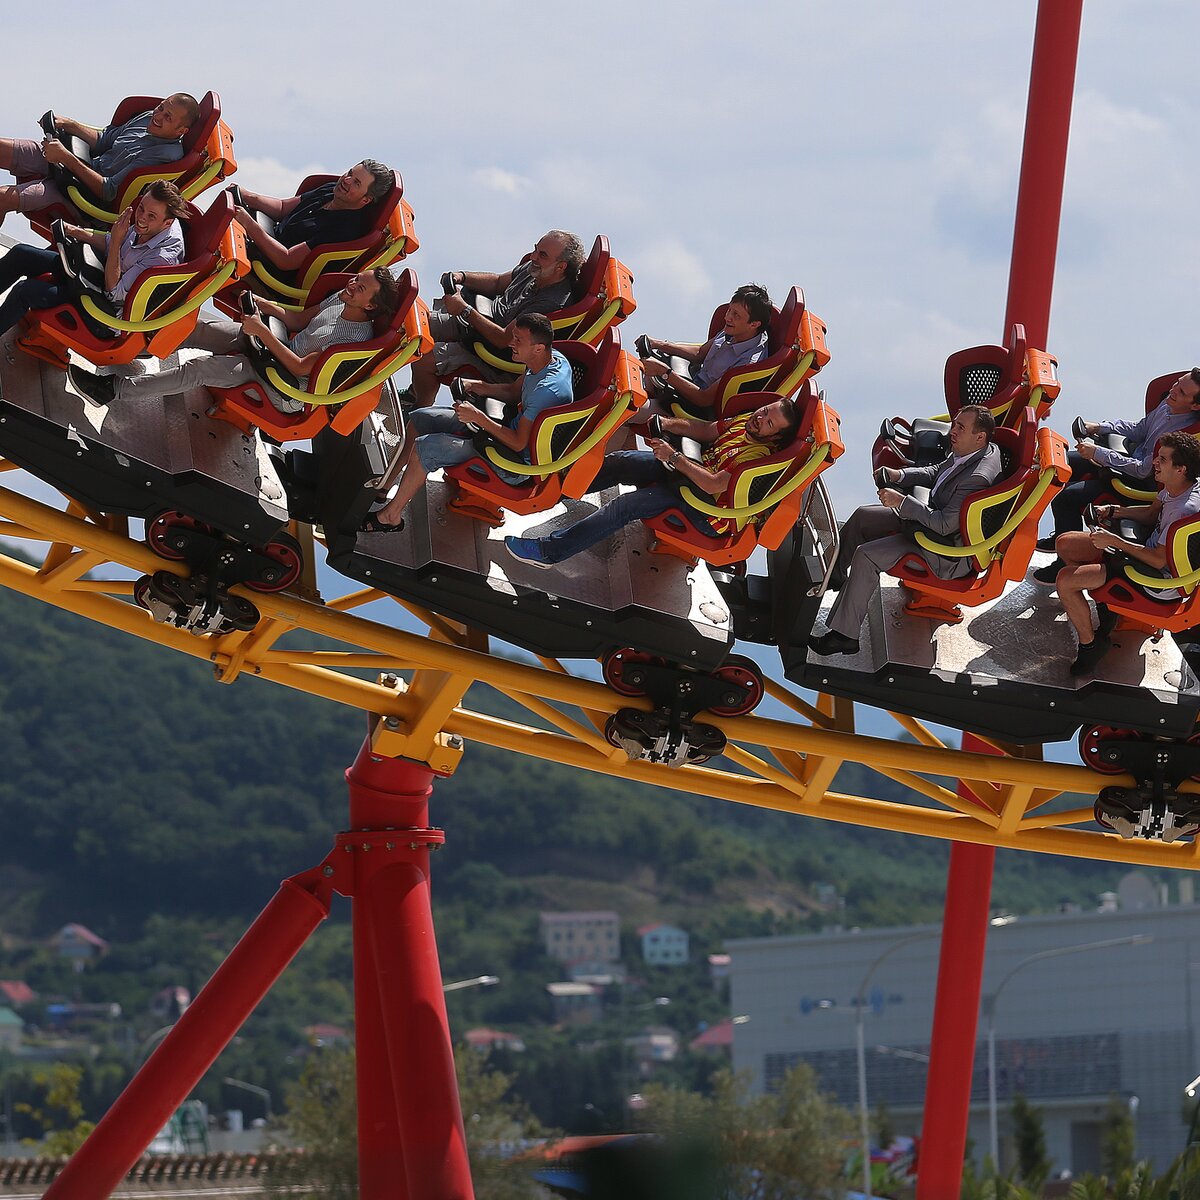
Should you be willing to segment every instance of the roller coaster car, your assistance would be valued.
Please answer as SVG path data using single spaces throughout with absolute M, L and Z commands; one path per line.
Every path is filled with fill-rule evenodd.
M 636 309 L 632 272 L 619 260 L 611 256 L 607 236 L 598 235 L 573 287 L 571 302 L 564 308 L 548 314 L 556 340 L 571 340 L 597 345 L 612 326 L 618 325 Z M 495 347 L 477 336 L 470 349 L 482 362 L 496 369 L 516 375 L 522 374 L 525 367 L 513 361 L 508 350 Z M 491 316 L 491 298 L 464 292 L 470 303 L 487 318 Z
M 1116 473 L 1106 472 L 1109 476 L 1109 492 L 1098 499 L 1099 503 L 1113 502 L 1124 505 L 1151 504 L 1157 495 L 1157 489 L 1152 478 L 1146 479 Z M 1148 383 L 1145 396 L 1145 413 L 1150 413 L 1160 404 L 1173 384 L 1185 371 L 1177 371 L 1157 377 Z M 1098 446 L 1124 453 L 1127 448 L 1126 437 L 1115 433 L 1099 435 L 1095 440 Z M 1078 441 L 1087 436 L 1083 418 L 1076 418 L 1072 425 L 1072 434 Z M 1200 436 L 1200 419 L 1178 431 Z
M 72 175 L 60 167 L 52 168 L 52 173 L 78 213 L 60 204 L 31 215 L 31 225 L 48 240 L 50 222 L 57 217 L 75 222 L 80 213 L 91 222 L 112 225 L 124 209 L 134 202 L 145 186 L 157 179 L 175 182 L 186 199 L 192 200 L 208 188 L 233 174 L 237 167 L 233 151 L 233 133 L 221 118 L 220 96 L 211 90 L 199 101 L 199 116 L 182 138 L 183 156 L 176 161 L 135 168 L 123 176 L 115 203 L 93 195 Z M 119 104 L 108 125 L 121 124 L 153 108 L 161 101 L 161 97 L 136 96 L 127 98 Z M 72 136 L 55 135 L 85 164 L 90 162 L 91 150 L 83 140 Z M 49 124 L 54 115 L 48 113 L 43 121 Z
M 522 463 L 512 452 L 483 435 L 476 435 L 482 456 L 446 471 L 446 481 L 458 490 L 449 504 L 454 510 L 495 525 L 503 523 L 505 510 L 521 514 L 534 514 L 555 506 L 563 495 L 580 499 L 588 490 L 601 465 L 610 437 L 646 402 L 640 367 L 634 356 L 620 349 L 619 333 L 613 329 L 597 347 L 574 341 L 556 342 L 554 347 L 571 362 L 577 398 L 572 403 L 541 411 L 533 423 L 529 444 L 530 464 Z M 524 477 L 520 483 L 508 483 L 497 474 L 497 468 Z
M 190 216 L 184 225 L 185 259 L 181 264 L 152 267 L 141 274 L 118 310 L 103 292 L 104 265 L 92 249 L 63 235 L 61 221 L 55 221 L 51 233 L 62 262 L 62 274 L 74 296 L 73 302 L 33 312 L 26 316 L 18 343 L 30 353 L 65 369 L 68 351 L 73 351 L 97 365 L 124 364 L 143 354 L 165 359 L 183 343 L 195 327 L 199 310 L 221 285 L 249 268 L 244 259 L 239 259 L 231 228 L 233 206 L 227 195 L 220 195 L 206 213 L 189 205 Z
M 963 618 L 960 605 L 975 606 L 997 598 L 1008 583 L 1024 580 L 1034 550 L 1039 519 L 1055 493 L 1070 479 L 1066 441 L 1050 429 L 1037 426 L 1034 410 L 1028 407 L 1016 427 L 998 427 L 994 434 L 1005 461 L 1004 475 L 994 484 L 971 495 L 961 507 L 959 531 L 962 547 L 921 529 L 913 535 L 918 546 L 944 557 L 970 559 L 973 570 L 962 578 L 942 579 L 935 575 L 920 554 L 905 554 L 890 571 L 912 595 L 905 608 L 909 614 L 957 622 Z
M 369 226 L 361 236 L 344 242 L 320 244 L 312 248 L 297 268 L 283 273 L 269 262 L 238 227 L 236 234 L 243 243 L 251 266 L 253 291 L 276 301 L 304 308 L 312 303 L 311 294 L 319 278 L 330 273 L 352 273 L 379 266 L 386 266 L 415 252 L 420 246 L 414 232 L 414 213 L 403 197 L 403 181 L 397 172 L 392 190 L 372 206 Z M 215 306 L 228 315 L 237 316 L 240 312 L 238 297 L 243 288 L 235 283 L 223 289 L 214 299 Z M 337 178 L 331 175 L 311 175 L 301 183 L 295 194 L 301 195 Z M 277 223 L 263 213 L 253 212 L 257 223 L 272 234 Z M 240 193 L 234 188 L 234 202 L 241 205 Z
M 960 351 L 948 357 L 943 378 L 948 414 L 938 418 L 919 418 L 911 421 L 895 416 L 884 421 L 872 450 L 872 468 L 922 466 L 941 461 L 949 452 L 948 423 L 963 405 L 984 404 L 990 409 L 1000 427 L 1017 423 L 1028 406 L 1034 409 L 1038 421 L 1045 420 L 1060 391 L 1056 359 L 1044 351 L 1028 348 L 1023 325 L 1013 324 L 1007 347 L 983 346 Z
M 729 482 L 720 496 L 711 497 L 685 483 L 680 489 L 682 503 L 645 522 L 656 538 L 656 549 L 694 562 L 697 558 L 718 566 L 744 562 L 759 547 L 776 551 L 799 518 L 808 498 L 807 487 L 844 452 L 838 415 L 815 390 L 808 380 L 796 402 L 801 418 L 793 442 L 772 454 L 731 468 Z M 719 427 L 778 398 L 773 394 L 744 392 L 730 398 L 718 422 Z M 697 527 L 697 518 L 708 521 L 716 536 Z
M 718 382 L 718 392 L 715 408 L 719 412 L 735 397 L 744 392 L 771 392 L 784 397 L 792 396 L 806 380 L 820 371 L 831 360 L 826 344 L 827 327 L 821 319 L 807 309 L 802 289 L 792 286 L 781 309 L 772 306 L 773 315 L 768 332 L 767 354 L 757 362 L 729 369 Z M 686 417 L 710 415 L 712 410 L 699 408 L 674 396 L 670 405 L 674 415 Z M 711 339 L 723 331 L 727 303 L 714 309 L 707 338 Z M 678 373 L 687 375 L 690 364 L 685 359 L 649 352 L 672 367 Z
M 256 339 L 251 340 L 250 354 L 258 374 L 282 394 L 302 402 L 304 407 L 295 413 L 282 413 L 271 403 L 261 382 L 256 381 L 234 388 L 210 388 L 215 403 L 209 415 L 231 423 L 246 433 L 257 427 L 279 442 L 306 441 L 326 429 L 344 436 L 355 430 L 378 404 L 384 384 L 394 373 L 433 346 L 428 331 L 427 310 L 418 296 L 416 276 L 408 268 L 399 276 L 400 302 L 390 320 L 376 322 L 375 335 L 369 341 L 331 345 L 322 352 L 308 375 L 306 388 Z M 344 287 L 352 275 L 326 275 L 316 283 L 310 300 L 314 305 Z M 275 334 L 286 342 L 288 335 L 282 323 L 271 320 Z M 252 304 L 251 293 L 243 293 L 244 300 Z

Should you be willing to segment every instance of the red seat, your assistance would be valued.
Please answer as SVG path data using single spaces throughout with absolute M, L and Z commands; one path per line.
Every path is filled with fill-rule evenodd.
M 146 185 L 158 179 L 176 183 L 185 198 L 191 200 L 208 188 L 233 174 L 237 166 L 233 151 L 233 133 L 221 118 L 220 96 L 210 90 L 199 102 L 199 116 L 182 138 L 183 156 L 177 161 L 135 168 L 122 178 L 117 198 L 113 203 L 94 196 L 78 181 L 69 176 L 64 191 L 78 212 L 60 204 L 31 215 L 30 222 L 42 236 L 50 240 L 49 224 L 58 217 L 77 222 L 80 213 L 93 222 L 110 226 L 122 211 L 135 201 Z M 126 98 L 119 104 L 108 125 L 120 124 L 156 106 L 162 97 L 135 96 Z M 71 146 L 86 161 L 86 148 L 81 144 Z
M 796 400 L 801 419 L 792 442 L 774 453 L 732 468 L 727 486 L 719 496 L 709 496 L 686 484 L 679 489 L 682 503 L 644 522 L 656 537 L 656 550 L 689 560 L 702 559 L 717 566 L 745 561 L 758 546 L 775 551 L 802 514 L 807 487 L 843 453 L 838 414 L 815 391 L 808 380 Z M 717 423 L 722 426 L 735 417 L 747 414 L 779 398 L 773 393 L 744 392 L 731 398 Z M 697 515 L 707 518 L 719 531 L 716 536 L 703 532 L 695 523 Z
M 600 468 L 610 438 L 647 399 L 637 358 L 622 349 L 615 329 L 597 347 L 576 341 L 556 342 L 554 347 L 570 361 L 576 380 L 574 402 L 540 412 L 533 423 L 529 447 L 530 464 L 521 463 L 514 453 L 493 444 L 486 445 L 482 456 L 446 471 L 446 477 L 456 488 L 452 508 L 496 526 L 502 523 L 504 509 L 523 514 L 542 512 L 557 503 L 563 495 L 579 499 L 586 493 Z M 498 476 L 496 468 L 527 477 L 521 483 L 509 483 Z
M 1007 461 L 1004 473 L 996 483 L 971 495 L 961 507 L 959 525 L 962 546 L 952 546 L 921 529 L 913 535 L 917 544 L 942 556 L 971 559 L 972 572 L 957 579 L 942 579 L 933 574 L 925 560 L 915 553 L 904 554 L 890 572 L 913 594 L 905 609 L 910 613 L 956 623 L 962 619 L 960 605 L 975 606 L 996 598 L 1008 583 L 1024 579 L 1035 547 L 1039 519 L 1055 494 L 1070 479 L 1066 440 L 1047 427 L 1038 427 L 1035 411 L 1028 406 L 1016 427 L 997 427 L 994 437 Z
M 1028 348 L 1024 327 L 1018 323 L 1011 327 L 1008 346 L 980 346 L 958 351 L 947 359 L 943 376 L 947 411 L 944 416 L 912 420 L 896 417 L 884 422 L 872 451 L 873 468 L 907 466 L 940 460 L 948 451 L 948 424 L 963 406 L 981 404 L 989 408 L 999 428 L 1019 423 L 1026 408 L 1033 408 L 1038 422 L 1046 419 L 1061 390 L 1057 375 L 1057 360 L 1045 351 Z
M 593 345 L 599 344 L 608 330 L 618 325 L 636 309 L 632 271 L 611 255 L 607 236 L 598 235 L 575 283 L 570 303 L 564 308 L 548 314 L 556 340 L 571 340 Z M 512 360 L 509 350 L 495 347 L 477 336 L 470 348 L 482 363 L 515 376 L 522 374 L 525 368 Z M 455 371 L 455 375 L 468 375 L 472 370 L 468 367 Z M 441 382 L 446 382 L 454 376 L 447 376 Z M 486 304 L 480 304 L 481 309 L 486 312 Z
M 324 350 L 313 365 L 303 392 L 290 382 L 288 374 L 265 351 L 256 362 L 256 368 L 279 392 L 304 402 L 303 410 L 285 414 L 273 407 L 262 384 L 256 381 L 237 388 L 209 388 L 216 400 L 212 416 L 235 424 L 245 432 L 256 426 L 280 442 L 307 440 L 327 428 L 345 436 L 358 427 L 378 404 L 384 383 L 397 371 L 433 346 L 428 330 L 427 309 L 418 296 L 416 277 L 408 268 L 399 277 L 400 301 L 391 319 L 377 323 L 374 338 L 364 342 L 331 345 Z M 314 289 L 311 303 L 315 304 L 344 287 L 351 275 L 324 275 Z
M 232 230 L 233 204 L 223 192 L 204 213 L 189 204 L 190 217 L 184 224 L 185 259 L 181 264 L 153 267 L 143 272 L 126 295 L 120 312 L 116 314 L 102 292 L 78 284 L 74 302 L 28 313 L 18 343 L 30 353 L 65 368 L 68 349 L 99 365 L 124 364 L 145 353 L 164 359 L 181 346 L 194 329 L 200 308 L 223 284 L 248 270 L 249 263 L 237 257 Z
M 403 197 L 403 183 L 399 173 L 395 173 L 395 181 L 391 190 L 372 207 L 370 227 L 360 237 L 342 242 L 320 244 L 312 248 L 295 271 L 281 272 L 266 260 L 238 226 L 235 234 L 245 242 L 247 256 L 252 265 L 254 292 L 276 301 L 305 308 L 311 304 L 310 295 L 319 278 L 330 273 L 355 273 L 378 266 L 386 266 L 415 252 L 420 247 L 414 231 L 414 213 Z M 218 294 L 214 302 L 219 309 L 234 317 L 239 315 L 238 297 L 245 285 L 231 285 Z M 303 180 L 295 194 L 300 195 L 338 178 L 331 175 L 312 175 Z
M 1178 634 L 1200 623 L 1200 516 L 1190 516 L 1174 522 L 1167 531 L 1164 544 L 1167 550 L 1166 577 L 1162 577 L 1140 563 L 1128 561 L 1123 570 L 1123 576 L 1111 579 L 1091 594 L 1094 600 L 1103 603 L 1124 619 L 1122 625 L 1135 627 L 1159 636 L 1163 630 Z M 1175 597 L 1157 598 L 1147 593 L 1144 588 L 1155 590 L 1177 589 L 1181 594 Z
M 821 319 L 807 310 L 802 289 L 793 286 L 781 308 L 772 308 L 773 315 L 768 332 L 767 354 L 757 362 L 733 368 L 724 373 L 718 382 L 715 409 L 720 414 L 733 398 L 743 393 L 770 393 L 785 397 L 793 396 L 805 380 L 818 373 L 831 360 L 826 344 L 827 327 Z M 712 411 L 677 400 L 671 405 L 675 415 L 686 417 L 710 415 Z M 710 324 L 708 338 L 713 338 L 723 330 L 727 303 L 715 308 Z

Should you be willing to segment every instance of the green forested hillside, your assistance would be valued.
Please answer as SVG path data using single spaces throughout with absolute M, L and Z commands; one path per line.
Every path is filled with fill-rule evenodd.
M 207 667 L 6 592 L 0 593 L 0 757 L 0 978 L 26 978 L 40 993 L 122 1002 L 138 1039 L 155 1026 L 145 1013 L 148 996 L 170 982 L 197 989 L 236 934 L 272 895 L 280 878 L 319 862 L 345 815 L 343 772 L 361 740 L 365 719 L 359 714 L 250 678 L 218 686 Z M 533 1031 L 550 1016 L 542 986 L 561 970 L 541 955 L 536 916 L 539 910 L 602 907 L 621 913 L 627 959 L 651 996 L 668 985 L 677 1002 L 668 1018 L 683 1034 L 721 1014 L 720 1000 L 703 978 L 703 959 L 727 937 L 815 929 L 826 923 L 889 924 L 938 918 L 948 850 L 944 844 L 796 818 L 570 770 L 471 745 L 456 776 L 437 785 L 432 818 L 448 832 L 448 847 L 434 860 L 436 917 L 446 978 L 498 973 L 505 985 L 451 997 L 458 1032 L 480 1021 Z M 257 1016 L 234 1072 L 244 1078 L 272 1078 L 268 1058 L 283 1058 L 308 1022 L 351 1020 L 349 939 L 342 905 Z M 995 889 L 996 906 L 1031 913 L 1067 898 L 1088 904 L 1120 874 L 1112 865 L 1001 853 Z M 638 962 L 632 931 L 651 918 L 672 921 L 691 931 L 696 970 L 661 980 Z M 66 921 L 81 921 L 115 945 L 97 968 L 74 977 L 45 950 L 44 939 Z M 816 883 L 833 884 L 844 899 L 844 911 L 823 911 L 814 903 Z M 880 788 L 854 768 L 837 780 L 845 790 Z M 482 688 L 472 702 L 503 711 L 502 699 Z

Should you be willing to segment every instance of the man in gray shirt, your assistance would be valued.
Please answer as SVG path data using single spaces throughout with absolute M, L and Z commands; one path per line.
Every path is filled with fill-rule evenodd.
M 505 273 L 449 272 L 449 278 L 455 289 L 435 303 L 429 315 L 431 333 L 435 342 L 433 351 L 413 362 L 410 401 L 416 408 L 432 405 L 439 387 L 439 377 L 447 377 L 468 364 L 488 383 L 512 382 L 512 375 L 481 363 L 469 347 L 480 338 L 500 351 L 510 346 L 513 323 L 518 316 L 531 313 L 549 314 L 567 306 L 585 257 L 582 243 L 575 234 L 553 229 L 540 238 L 528 260 Z M 463 287 L 476 294 L 492 298 L 492 317 L 485 316 L 462 296 Z
M 645 338 L 646 345 L 653 354 L 685 359 L 689 365 L 688 370 L 681 373 L 657 357 L 643 357 L 642 366 L 651 397 L 666 402 L 672 393 L 695 407 L 712 408 L 717 402 L 717 385 L 728 370 L 757 362 L 767 354 L 769 330 L 773 312 L 769 295 L 761 285 L 750 283 L 738 288 L 726 306 L 722 330 L 703 344 L 685 344 Z
M 188 93 L 176 93 L 162 100 L 154 109 L 139 114 L 118 125 L 97 129 L 68 118 L 58 118 L 55 125 L 59 134 L 81 139 L 90 148 L 90 163 L 84 163 L 60 140 L 47 136 L 39 143 L 33 140 L 0 138 L 0 168 L 17 175 L 20 182 L 0 188 L 0 220 L 9 212 L 31 213 L 69 202 L 57 183 L 50 178 L 51 166 L 62 166 L 95 196 L 111 203 L 117 199 L 122 179 L 134 168 L 177 161 L 184 154 L 180 140 L 199 116 L 199 103 Z
M 300 411 L 302 403 L 277 391 L 259 376 L 246 353 L 246 336 L 260 340 L 283 368 L 297 378 L 299 388 L 306 388 L 308 375 L 321 353 L 331 345 L 367 341 L 374 335 L 374 321 L 394 314 L 398 300 L 398 286 L 394 277 L 381 267 L 357 273 L 342 291 L 299 313 L 259 298 L 257 304 L 262 316 L 280 319 L 290 335 L 285 342 L 276 336 L 260 316 L 243 316 L 240 323 L 219 318 L 203 318 L 185 345 L 209 351 L 174 368 L 129 378 L 96 375 L 77 366 L 69 367 L 69 379 L 77 391 L 98 405 L 153 398 L 184 392 L 198 386 L 229 388 L 257 381 L 277 411 Z

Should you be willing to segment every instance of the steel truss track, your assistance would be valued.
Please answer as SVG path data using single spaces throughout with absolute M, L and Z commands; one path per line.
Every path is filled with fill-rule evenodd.
M 629 760 L 604 739 L 604 722 L 620 707 L 651 707 L 648 701 L 619 697 L 602 684 L 574 676 L 557 660 L 523 663 L 487 653 L 487 640 L 415 605 L 404 606 L 429 629 L 428 635 L 405 632 L 355 614 L 355 610 L 387 596 L 368 588 L 319 603 L 285 593 L 243 593 L 262 611 L 261 623 L 251 632 L 201 637 L 156 622 L 130 600 L 133 582 L 117 572 L 152 573 L 165 563 L 144 544 L 129 537 L 127 520 L 88 511 L 73 500 L 62 510 L 0 486 L 0 538 L 49 544 L 38 566 L 0 553 L 0 586 L 211 664 L 220 683 L 248 674 L 385 718 L 388 754 L 428 762 L 438 773 L 452 774 L 468 741 L 608 775 L 754 806 L 861 826 L 983 845 L 1188 870 L 1200 866 L 1200 844 L 1123 840 L 1094 826 L 1091 801 L 1101 786 L 1132 781 L 1128 776 L 1101 776 L 1082 766 L 1051 763 L 1005 750 L 1001 757 L 955 750 L 914 718 L 894 713 L 899 741 L 853 733 L 853 705 L 821 694 L 812 702 L 775 681 L 767 681 L 767 694 L 795 714 L 789 721 L 761 717 L 709 718 L 730 739 L 724 765 L 678 768 Z M 842 764 L 858 764 L 909 789 L 912 797 L 900 801 L 829 790 Z M 484 682 L 526 709 L 532 723 L 513 722 L 472 710 L 461 702 L 474 682 Z M 307 649 L 278 645 L 286 634 L 310 634 L 316 644 Z M 974 799 L 956 795 L 958 780 Z M 0 471 L 17 469 L 0 459 Z M 327 649 L 330 639 L 347 649 Z

